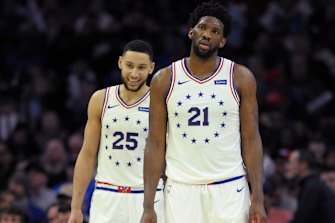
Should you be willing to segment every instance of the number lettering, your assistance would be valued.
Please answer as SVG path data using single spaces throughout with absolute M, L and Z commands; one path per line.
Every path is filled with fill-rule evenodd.
M 188 111 L 188 113 L 193 113 L 193 115 L 188 121 L 188 125 L 191 126 L 199 126 L 201 125 L 201 121 L 199 120 L 200 119 L 201 111 L 198 107 L 191 107 Z M 207 126 L 209 125 L 208 114 L 208 107 L 202 109 L 203 117 L 204 115 L 202 124 L 203 126 Z M 197 118 L 199 117 L 199 119 Z M 195 120 L 196 119 L 198 120 Z

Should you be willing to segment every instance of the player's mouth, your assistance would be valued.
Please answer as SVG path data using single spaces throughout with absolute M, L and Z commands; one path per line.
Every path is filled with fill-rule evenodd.
M 137 86 L 138 85 L 140 81 L 138 80 L 129 80 L 128 78 L 128 85 L 133 86 Z
M 210 44 L 211 45 L 209 41 L 201 40 L 199 43 L 199 47 L 202 49 L 208 50 L 210 48 Z

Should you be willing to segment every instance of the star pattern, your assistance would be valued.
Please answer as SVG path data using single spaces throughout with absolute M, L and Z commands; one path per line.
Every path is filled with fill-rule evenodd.
M 124 168 L 129 169 L 138 168 L 142 168 L 144 151 L 144 147 L 149 129 L 148 126 L 148 113 L 138 110 L 138 112 L 134 114 L 130 111 L 132 113 L 124 113 L 117 115 L 115 115 L 119 113 L 115 113 L 108 119 L 104 119 L 103 130 L 102 134 L 105 139 L 106 140 L 102 141 L 106 143 L 103 146 L 105 152 L 103 153 L 107 160 L 111 161 L 112 165 L 116 168 Z M 128 130 L 127 132 L 121 131 L 124 129 Z M 122 155 L 124 154 L 130 154 L 128 155 Z M 142 115 L 147 115 L 146 117 Z
M 180 134 L 181 139 L 191 144 L 208 145 L 222 139 L 223 133 L 226 128 L 226 121 L 228 117 L 228 113 L 225 107 L 225 100 L 219 96 L 221 95 L 214 92 L 207 93 L 203 91 L 199 91 L 193 94 L 188 92 L 179 98 L 176 103 L 175 110 L 172 114 L 174 118 L 174 126 Z M 191 129 L 198 126 L 216 126 L 210 128 L 214 130 L 214 131 L 207 132 L 205 131 L 200 134 L 202 135 L 193 135 Z M 218 112 L 219 116 L 215 117 L 220 121 L 217 123 L 211 122 L 211 117 L 214 117 L 209 113 L 213 107 Z M 208 105 L 199 108 L 194 106 L 198 100 L 207 100 L 203 97 L 207 94 L 207 99 Z M 187 116 L 183 115 L 187 112 Z

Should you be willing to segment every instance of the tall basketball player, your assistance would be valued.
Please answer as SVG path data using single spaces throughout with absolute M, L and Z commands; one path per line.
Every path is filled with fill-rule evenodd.
M 142 40 L 135 40 L 130 42 L 124 47 L 123 54 L 119 57 L 118 65 L 121 71 L 123 84 L 96 91 L 91 97 L 88 107 L 88 118 L 85 130 L 83 145 L 75 165 L 74 180 L 74 186 L 69 223 L 80 223 L 84 220 L 81 208 L 86 189 L 97 165 L 97 172 L 95 177 L 96 185 L 92 198 L 89 223 L 106 223 L 115 222 L 130 223 L 139 222 L 143 211 L 143 198 L 144 194 L 143 175 L 143 160 L 145 144 L 148 132 L 149 100 L 150 102 L 149 88 L 146 84 L 147 77 L 154 71 L 153 52 L 151 46 Z M 156 189 L 155 209 L 159 216 L 162 220 L 163 202 L 162 183 Z
M 197 7 L 191 15 L 188 35 L 192 43 L 189 57 L 181 59 L 162 69 L 155 75 L 151 83 L 150 122 L 149 138 L 146 145 L 144 167 L 144 180 L 145 188 L 144 211 L 141 223 L 156 222 L 156 214 L 154 208 L 154 200 L 156 188 L 164 162 L 166 157 L 166 174 L 168 178 L 165 189 L 165 206 L 166 222 L 173 223 L 226 223 L 265 222 L 265 213 L 263 202 L 262 182 L 263 178 L 262 145 L 258 127 L 258 113 L 256 95 L 256 84 L 254 76 L 245 66 L 235 63 L 229 59 L 218 56 L 218 49 L 225 46 L 231 27 L 231 19 L 225 7 L 219 3 L 205 2 Z M 250 204 L 250 196 L 246 174 L 248 174 L 252 191 L 252 199 Z M 166 132 L 168 136 L 166 142 Z

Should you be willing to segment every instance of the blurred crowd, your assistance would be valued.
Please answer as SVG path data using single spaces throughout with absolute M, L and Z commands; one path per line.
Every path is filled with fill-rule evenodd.
M 74 164 L 83 140 L 83 131 L 86 120 L 86 106 L 91 95 L 95 90 L 122 82 L 116 62 L 125 43 L 132 39 L 139 38 L 149 41 L 154 47 L 156 70 L 176 60 L 188 55 L 190 43 L 187 37 L 189 14 L 200 1 L 147 0 L 0 0 L 0 223 L 7 216 L 18 217 L 22 222 L 41 223 L 47 222 L 60 223 L 65 222 L 70 210 L 71 186 Z M 265 172 L 264 187 L 266 205 L 270 223 L 289 222 L 298 208 L 298 194 L 301 184 L 296 180 L 297 175 L 291 160 L 294 151 L 310 151 L 315 159 L 314 173 L 335 193 L 335 99 L 335 2 L 331 0 L 269 0 L 226 0 L 226 4 L 233 17 L 234 24 L 232 33 L 221 55 L 249 67 L 256 77 L 258 87 L 259 119 L 264 151 L 264 168 Z M 93 180 L 82 207 L 88 217 L 90 195 L 94 186 Z

